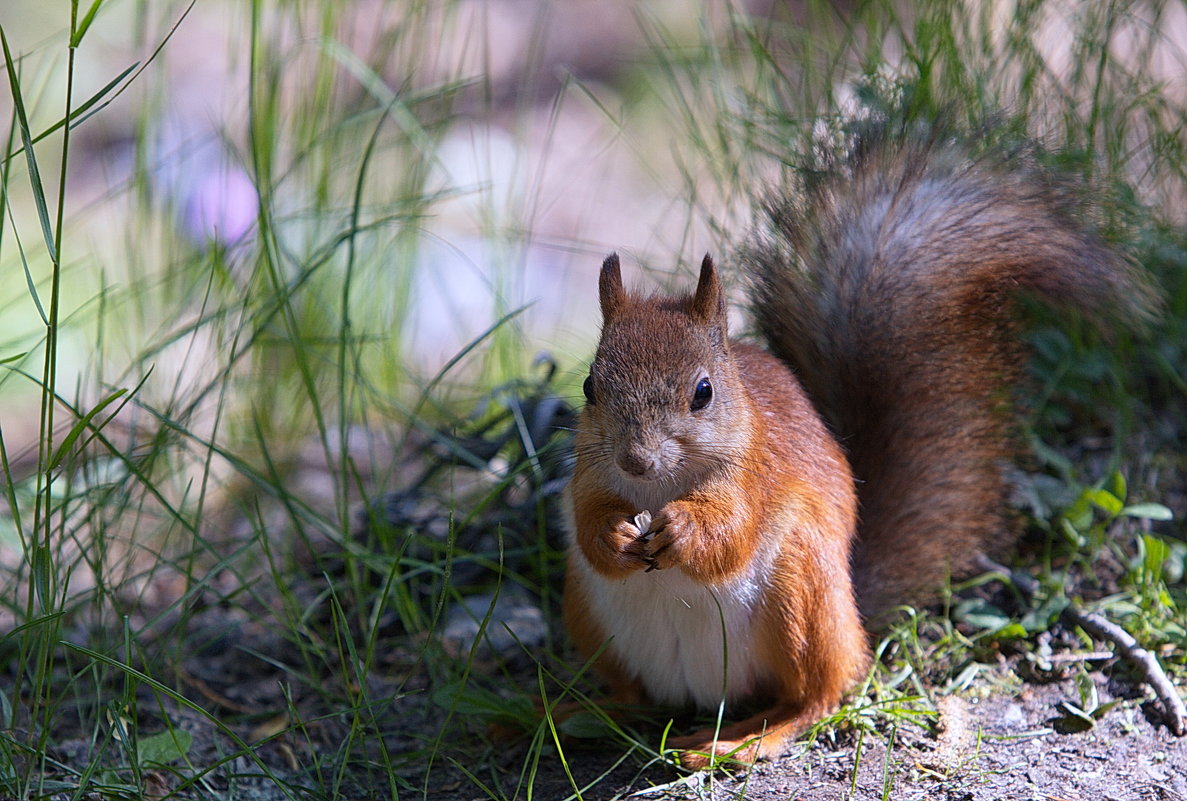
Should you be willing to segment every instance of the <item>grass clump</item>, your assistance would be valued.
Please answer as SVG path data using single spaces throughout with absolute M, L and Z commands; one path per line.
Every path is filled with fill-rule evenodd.
M 68 24 L 28 52 L 5 28 L 7 94 L 14 99 L 4 155 L 0 256 L 5 266 L 5 303 L 37 314 L 38 325 L 7 328 L 0 390 L 7 398 L 2 426 L 4 642 L 0 793 L 24 799 L 58 793 L 209 795 L 262 779 L 284 796 L 399 793 L 398 761 L 423 761 L 416 749 L 385 744 L 409 679 L 431 664 L 452 675 L 461 669 L 428 641 L 393 665 L 382 631 L 425 634 L 457 591 L 448 584 L 454 563 L 490 561 L 489 555 L 455 554 L 449 510 L 441 539 L 407 525 L 358 542 L 357 510 L 380 498 L 409 451 L 461 423 L 439 403 L 462 370 L 480 385 L 498 377 L 489 354 L 516 338 L 511 315 L 468 348 L 430 384 L 401 338 L 423 218 L 444 190 L 429 188 L 437 144 L 462 80 L 444 73 L 434 82 L 390 87 L 375 56 L 341 46 L 347 12 L 329 3 L 310 17 L 257 1 L 236 11 L 227 57 L 241 46 L 246 64 L 220 64 L 222 79 L 243 81 L 233 130 L 177 131 L 169 117 L 186 111 L 163 96 L 174 47 L 194 9 L 176 2 L 143 17 L 124 46 L 146 53 L 139 69 L 126 69 L 80 104 L 76 76 L 101 60 L 95 48 L 137 9 L 103 1 L 71 6 Z M 75 195 L 93 191 L 74 166 L 75 139 L 102 125 L 102 110 L 135 95 L 134 115 L 112 126 L 134 139 L 124 173 L 101 200 L 68 213 Z M 381 33 L 419 62 L 417 46 L 405 40 L 432 15 L 420 11 Z M 270 675 L 282 681 L 255 701 L 225 690 Z M 487 476 L 474 489 L 445 491 L 453 502 L 491 491 Z M 95 231 L 113 206 L 128 232 Z M 295 766 L 294 748 L 315 756 L 308 772 Z M 91 160 L 105 146 L 101 137 L 81 140 Z M 52 28 L 64 20 L 31 10 L 31 18 Z M 315 477 L 298 487 L 302 459 Z M 32 431 L 15 415 L 34 408 Z M 427 383 L 436 390 L 420 402 L 415 392 Z

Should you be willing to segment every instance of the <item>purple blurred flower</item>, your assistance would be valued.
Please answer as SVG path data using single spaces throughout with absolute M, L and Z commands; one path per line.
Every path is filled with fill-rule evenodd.
M 259 198 L 255 187 L 245 172 L 237 167 L 224 164 L 203 174 L 196 174 L 193 183 L 188 187 L 183 218 L 184 229 L 195 242 L 231 245 L 240 241 L 256 224 Z

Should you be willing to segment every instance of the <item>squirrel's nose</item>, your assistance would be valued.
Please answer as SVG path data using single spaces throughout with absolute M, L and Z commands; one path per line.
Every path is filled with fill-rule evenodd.
M 639 478 L 646 476 L 649 472 L 649 466 L 645 460 L 638 454 L 631 452 L 620 453 L 617 463 L 621 470 L 628 475 Z
M 648 480 L 656 480 L 663 472 L 663 461 L 656 449 L 640 446 L 624 448 L 618 453 L 617 464 L 624 474 L 632 478 Z

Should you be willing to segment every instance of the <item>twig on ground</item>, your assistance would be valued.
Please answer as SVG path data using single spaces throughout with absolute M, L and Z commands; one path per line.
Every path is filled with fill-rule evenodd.
M 1062 612 L 1061 617 L 1068 624 L 1078 626 L 1094 638 L 1114 642 L 1118 654 L 1137 667 L 1143 680 L 1151 686 L 1160 702 L 1164 721 L 1173 733 L 1180 736 L 1187 734 L 1187 710 L 1181 697 L 1154 655 L 1140 646 L 1132 636 L 1118 625 L 1097 614 L 1081 610 L 1073 604 L 1069 604 Z M 1029 598 L 1034 596 L 1039 583 L 1027 574 L 1010 569 L 982 555 L 978 559 L 978 568 L 984 571 L 998 573 L 1009 578 L 1018 589 Z

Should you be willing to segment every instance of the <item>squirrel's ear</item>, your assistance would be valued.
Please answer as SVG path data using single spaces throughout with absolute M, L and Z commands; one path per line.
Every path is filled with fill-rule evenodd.
M 702 262 L 699 282 L 692 303 L 692 311 L 694 315 L 704 322 L 724 321 L 726 316 L 725 297 L 712 260 L 710 255 L 706 254 Z
M 616 253 L 612 253 L 603 262 L 599 280 L 599 295 L 602 314 L 604 322 L 609 321 L 623 304 L 626 298 L 622 280 L 619 259 Z

